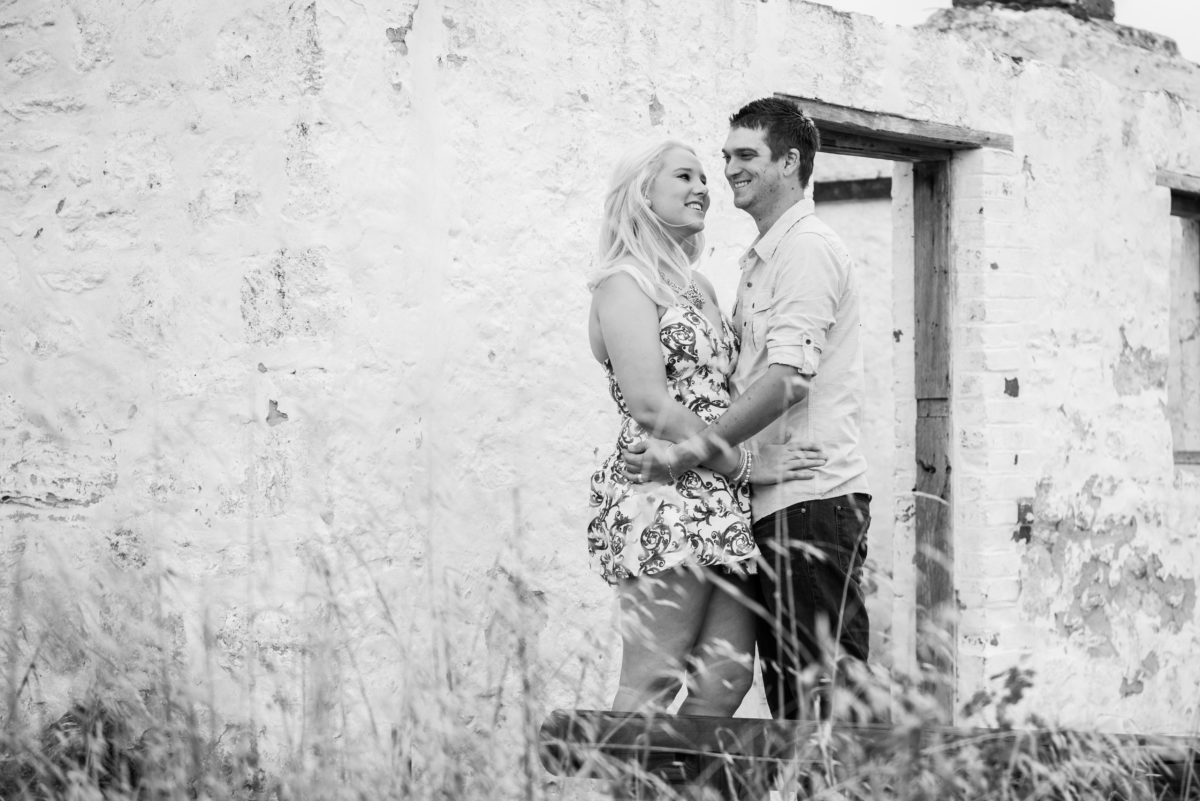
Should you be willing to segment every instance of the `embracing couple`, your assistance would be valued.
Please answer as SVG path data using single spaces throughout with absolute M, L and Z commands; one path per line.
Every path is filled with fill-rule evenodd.
M 721 312 L 709 280 L 691 270 L 701 253 L 709 193 L 705 170 L 690 145 L 670 140 L 621 159 L 605 199 L 598 267 L 589 284 L 593 292 L 588 331 L 593 356 L 604 366 L 622 422 L 616 448 L 592 478 L 588 541 L 592 564 L 619 594 L 623 653 L 614 711 L 661 711 L 686 687 L 679 714 L 731 716 L 753 684 L 753 650 L 758 647 L 767 698 L 773 717 L 791 719 L 829 715 L 828 684 L 868 657 L 869 628 L 861 580 L 870 512 L 865 460 L 859 442 L 863 379 L 859 292 L 850 257 L 840 238 L 817 218 L 806 193 L 820 139 L 814 123 L 791 102 L 770 97 L 749 103 L 733 115 L 722 152 L 735 206 L 754 218 L 759 236 L 744 254 L 732 320 Z

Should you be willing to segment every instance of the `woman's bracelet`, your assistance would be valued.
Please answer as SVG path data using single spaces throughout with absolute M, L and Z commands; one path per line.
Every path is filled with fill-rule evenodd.
M 733 476 L 729 479 L 734 486 L 740 486 L 748 482 L 752 471 L 753 455 L 746 447 L 739 447 L 741 457 L 739 465 Z

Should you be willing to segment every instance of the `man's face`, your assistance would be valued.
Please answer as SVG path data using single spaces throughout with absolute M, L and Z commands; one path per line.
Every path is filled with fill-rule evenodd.
M 733 191 L 735 206 L 756 217 L 772 207 L 781 194 L 783 179 L 782 169 L 784 157 L 777 161 L 772 160 L 769 147 L 765 139 L 765 131 L 738 127 L 734 127 L 730 131 L 722 151 L 725 162 L 725 175 Z

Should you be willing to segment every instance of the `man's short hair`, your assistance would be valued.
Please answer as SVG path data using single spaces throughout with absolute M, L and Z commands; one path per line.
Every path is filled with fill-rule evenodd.
M 815 154 L 820 150 L 820 136 L 815 124 L 796 104 L 781 98 L 769 97 L 755 100 L 745 105 L 729 118 L 730 128 L 743 128 L 753 130 L 763 130 L 773 160 L 777 160 L 793 147 L 800 152 L 800 167 L 799 176 L 803 186 L 807 186 L 812 174 Z

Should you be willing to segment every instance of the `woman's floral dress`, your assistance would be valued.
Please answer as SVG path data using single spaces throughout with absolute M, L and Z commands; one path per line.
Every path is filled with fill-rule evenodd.
M 724 476 L 701 466 L 684 472 L 675 483 L 632 484 L 625 478 L 620 449 L 646 436 L 646 430 L 630 416 L 610 364 L 605 364 L 611 394 L 623 418 L 614 450 L 592 477 L 590 504 L 595 513 L 587 533 L 592 566 L 610 583 L 671 569 L 682 564 L 747 568 L 759 553 L 751 533 L 748 488 L 732 488 Z M 729 378 L 736 367 L 739 339 L 724 314 L 719 330 L 691 303 L 681 298 L 678 305 L 666 308 L 660 319 L 659 334 L 669 390 L 675 399 L 710 424 L 730 406 Z

